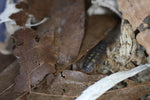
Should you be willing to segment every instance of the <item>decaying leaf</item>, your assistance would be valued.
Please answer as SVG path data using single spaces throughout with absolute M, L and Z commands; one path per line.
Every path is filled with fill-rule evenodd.
M 52 48 L 51 47 L 53 43 L 53 37 L 49 35 L 50 36 L 46 37 L 48 42 L 49 39 L 49 44 L 43 44 L 45 36 L 42 37 L 40 42 L 39 43 L 35 41 L 36 32 L 31 29 L 27 29 L 23 30 L 20 30 L 15 33 L 14 36 L 16 43 L 17 44 L 15 49 L 14 52 L 15 55 L 18 59 L 19 64 L 21 65 L 19 77 L 18 75 L 16 81 L 16 85 L 15 89 L 18 91 L 27 91 L 28 89 L 28 82 L 27 67 L 29 68 L 29 69 L 31 84 L 32 85 L 38 84 L 48 73 L 54 73 L 55 71 L 55 67 L 56 59 L 54 49 Z M 25 38 L 25 42 L 24 39 L 24 37 Z M 27 56 L 27 60 L 26 58 Z M 25 34 L 25 37 L 24 36 Z M 24 45 L 21 45 L 22 44 Z
M 79 65 L 77 63 L 82 64 L 82 58 L 84 59 L 86 53 L 92 48 L 101 40 L 102 40 L 111 34 L 110 32 L 114 27 L 117 23 L 114 16 L 115 15 L 111 16 L 112 12 L 114 12 L 121 18 L 122 18 L 121 14 L 118 10 L 117 0 L 91 0 L 93 4 L 88 11 L 88 14 L 104 14 L 108 11 L 110 15 L 85 16 L 85 0 L 45 0 L 42 2 L 39 0 L 26 0 L 19 3 L 16 7 L 23 10 L 10 16 L 15 20 L 17 24 L 22 26 L 14 26 L 8 22 L 6 25 L 10 34 L 14 33 L 16 31 L 13 36 L 14 42 L 14 53 L 20 65 L 20 72 L 15 81 L 16 85 L 14 83 L 14 78 L 18 73 L 18 67 L 17 61 L 8 66 L 6 61 L 7 68 L 6 66 L 0 67 L 0 84 L 2 84 L 0 87 L 0 99 L 13 99 L 19 97 L 16 99 L 35 100 L 73 100 L 79 96 L 83 90 L 87 88 L 94 83 L 109 74 L 119 71 L 126 70 L 133 68 L 138 69 L 137 65 L 143 64 L 147 61 L 143 49 L 137 44 L 134 32 L 137 28 L 141 33 L 137 35 L 141 37 L 138 40 L 140 44 L 144 46 L 147 50 L 148 55 L 149 54 L 148 45 L 149 47 L 148 40 L 149 42 L 148 36 L 150 23 L 149 22 L 150 18 L 148 14 L 150 13 L 147 6 L 150 2 L 147 0 L 146 1 L 132 0 L 124 1 L 118 0 L 120 11 L 122 12 L 123 16 L 121 29 L 122 33 L 116 43 L 107 48 L 107 57 L 104 63 L 101 63 L 103 67 L 95 71 L 95 75 L 88 75 L 84 73 L 77 71 L 72 71 L 72 67 L 68 67 L 74 62 L 76 63 L 73 65 L 73 70 L 78 70 Z M 117 81 L 121 81 L 127 76 L 133 75 L 137 71 L 132 70 L 130 75 L 127 71 L 118 73 L 124 73 L 127 75 L 117 74 L 113 79 L 110 74 L 109 79 L 101 85 L 96 86 L 94 90 L 89 92 L 87 97 L 96 91 L 100 86 L 100 92 L 106 93 L 97 100 L 136 100 L 138 99 L 150 91 L 150 82 L 139 84 L 137 82 L 144 82 L 149 81 L 149 70 L 129 79 L 126 79 L 125 84 L 120 83 L 118 84 L 124 85 L 118 89 Z M 30 91 L 20 96 L 12 90 L 14 89 L 20 94 L 25 91 Z M 30 28 L 37 23 L 39 22 L 38 26 Z M 108 39 L 113 39 L 118 36 L 114 34 L 114 37 Z M 108 90 L 108 86 L 111 90 L 107 92 L 104 90 Z M 85 21 L 85 17 L 87 17 L 87 24 Z M 139 69 L 138 71 L 145 69 L 145 67 L 141 67 L 144 69 Z M 100 72 L 106 74 L 97 74 Z M 107 85 L 112 85 L 113 82 L 112 88 Z M 125 20 L 126 18 L 129 22 L 129 23 Z M 75 64 L 77 68 L 74 68 Z M 17 66 L 16 70 L 14 66 Z M 79 57 L 81 59 L 78 61 Z M 7 79 L 5 77 L 8 75 Z M 142 35 L 145 33 L 146 35 Z M 64 70 L 67 68 L 68 70 Z M 115 84 L 117 84 L 114 88 Z
M 16 25 L 24 26 L 28 18 L 28 15 L 24 13 L 27 13 L 24 11 L 20 11 L 20 12 L 13 14 L 9 17 L 14 20 L 16 20 L 14 21 L 18 24 Z M 21 16 L 19 18 L 16 16 Z
M 0 23 L 7 22 L 8 21 L 12 23 L 15 23 L 15 21 L 9 18 L 11 14 L 19 12 L 21 9 L 17 9 L 15 6 L 15 2 L 14 4 L 12 0 L 7 0 L 6 3 L 6 8 L 0 15 Z
M 4 70 L 8 65 L 14 61 L 15 61 L 15 57 L 12 55 L 4 55 L 0 53 L 0 64 L 1 68 L 0 66 L 0 72 Z
M 18 63 L 16 62 L 18 61 L 13 61 L 15 62 L 9 63 L 11 64 L 7 66 L 0 74 L 0 99 L 2 100 L 6 100 L 10 99 L 15 98 L 17 97 L 19 93 L 15 93 L 13 90 L 15 85 L 15 82 L 14 81 L 16 77 L 19 73 L 19 69 L 20 67 Z
M 131 23 L 133 31 L 134 31 L 138 28 L 145 18 L 146 17 L 148 16 L 150 12 L 149 7 L 150 2 L 149 0 L 145 0 L 144 2 L 140 0 L 127 0 L 129 1 L 123 0 L 118 0 L 119 9 L 122 13 L 123 14 L 123 18 L 126 19 Z
M 34 23 L 41 20 L 45 17 L 46 17 L 50 16 L 50 12 L 49 14 L 51 5 L 51 0 L 44 0 L 44 2 L 42 2 L 39 0 L 40 1 L 36 0 L 25 0 L 27 1 L 23 1 L 17 4 L 16 7 L 20 9 L 22 9 L 22 11 L 16 13 L 11 15 L 10 18 L 15 20 L 17 24 L 17 25 L 24 26 L 27 21 L 27 20 L 32 14 L 34 17 L 33 19 L 32 17 L 32 22 L 34 22 Z M 17 17 L 20 16 L 19 18 Z
M 128 87 L 120 89 L 109 91 L 107 92 L 102 96 L 98 99 L 96 100 L 138 100 L 139 99 L 140 100 L 141 97 L 147 93 L 150 92 L 150 83 L 142 83 L 144 84 L 140 84 L 130 87 Z
M 149 29 L 145 29 L 147 30 L 143 31 L 137 35 L 137 38 L 136 36 L 138 43 L 139 41 L 139 45 L 140 43 L 143 47 L 144 45 L 144 49 L 145 48 L 148 55 L 150 55 L 150 43 L 149 45 L 150 41 L 149 39 L 150 35 L 149 32 L 150 34 L 150 30 Z M 150 58 L 149 56 L 148 61 L 150 64 Z
M 107 31 L 108 33 L 116 24 L 115 18 L 111 17 L 113 16 L 105 15 L 92 15 L 94 16 L 89 16 L 87 22 L 88 20 L 87 25 L 87 26 L 84 38 L 82 44 L 81 51 L 80 49 L 80 54 L 82 54 L 82 53 L 87 51 L 94 46 L 105 37 L 106 37 L 107 33 L 108 35 Z
M 48 100 L 50 99 L 55 100 L 74 100 L 85 88 L 94 83 L 94 82 L 98 80 L 96 79 L 100 79 L 105 76 L 103 75 L 87 75 L 83 73 L 77 71 L 73 71 L 65 70 L 54 79 L 51 86 L 44 84 L 41 86 L 35 89 L 34 88 L 34 92 L 32 92 L 24 97 L 25 98 L 28 100 L 42 100 L 40 99 Z M 144 83 L 142 84 L 134 84 L 134 86 L 129 86 L 125 88 L 113 90 L 111 90 L 107 92 L 102 96 L 99 98 L 97 99 L 100 100 L 117 100 L 115 99 L 124 100 L 136 100 L 138 99 L 142 96 L 149 92 L 150 92 L 150 83 Z
M 17 61 L 13 61 L 15 62 L 11 62 L 9 66 L 7 64 L 7 66 L 0 74 L 0 95 L 2 92 L 3 91 L 7 88 L 12 84 L 14 83 L 14 80 L 17 75 L 18 75 L 19 69 L 19 63 L 18 65 Z
M 14 56 L 12 55 L 4 55 L 0 54 L 0 98 L 1 100 L 5 100 L 12 99 L 12 97 L 17 97 L 17 95 L 16 95 L 11 91 L 10 93 L 9 89 L 10 91 L 10 87 L 12 91 L 12 87 L 15 85 L 14 80 L 17 75 L 18 75 L 19 71 L 19 65 L 16 60 Z
M 38 100 L 42 99 L 42 98 L 46 100 L 50 99 L 55 100 L 74 100 L 74 98 L 80 94 L 82 90 L 83 90 L 96 81 L 104 77 L 104 75 L 88 75 L 78 71 L 76 71 L 65 70 L 57 76 L 54 80 L 51 85 L 47 86 L 46 85 L 45 83 L 43 86 L 42 86 L 38 88 L 32 93 L 27 96 L 27 98 L 28 100 L 32 99 L 34 100 L 34 99 Z
M 50 74 L 55 73 L 55 66 L 57 66 L 57 70 L 60 68 L 65 69 L 63 65 L 66 65 L 72 61 L 78 54 L 82 40 L 84 32 L 84 2 L 83 0 L 77 1 L 72 0 L 68 1 L 68 0 L 63 1 L 59 0 L 53 0 L 55 1 L 51 1 L 52 6 L 51 7 L 51 19 L 49 20 L 45 23 L 38 29 L 37 30 L 39 31 L 35 31 L 31 29 L 22 29 L 16 32 L 13 36 L 16 42 L 16 47 L 14 51 L 15 56 L 18 58 L 18 62 L 19 62 L 21 66 L 20 73 L 16 80 L 16 88 L 14 88 L 18 91 L 27 91 L 30 82 L 28 81 L 31 81 L 31 85 L 34 86 L 40 82 L 47 74 L 52 73 Z M 39 37 L 39 41 L 36 40 L 37 34 Z M 29 75 L 27 75 L 28 70 L 26 69 L 29 69 Z M 40 37 L 40 31 L 42 34 Z
M 76 58 L 79 52 L 80 48 L 84 33 L 84 22 L 85 18 L 84 7 L 84 2 L 83 0 L 77 1 L 71 0 L 67 1 L 69 0 L 60 1 L 62 0 L 53 0 L 51 3 L 51 11 L 50 11 L 52 14 L 50 20 L 49 20 L 44 24 L 40 26 L 38 30 L 39 32 L 39 36 L 40 36 L 46 32 L 54 33 L 55 41 L 55 45 L 58 51 L 57 54 L 57 67 L 61 69 L 66 65 Z M 71 10 L 68 10 L 69 9 Z
M 66 70 L 64 71 L 60 74 L 58 76 L 54 81 L 50 87 L 48 88 L 47 88 L 50 94 L 59 95 L 70 95 L 75 96 L 80 94 L 81 90 L 85 89 L 87 87 L 92 84 L 99 79 L 101 79 L 101 78 L 105 76 L 103 75 L 87 75 L 81 72 L 76 71 L 72 71 Z

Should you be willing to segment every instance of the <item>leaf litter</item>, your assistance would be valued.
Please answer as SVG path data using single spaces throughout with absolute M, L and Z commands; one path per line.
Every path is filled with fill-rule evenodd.
M 16 88 L 14 88 L 18 91 L 28 91 L 28 77 L 26 67 L 26 60 L 25 56 L 27 56 L 27 61 L 29 69 L 31 84 L 32 85 L 38 84 L 43 78 L 43 77 L 49 73 L 54 73 L 55 71 L 55 57 L 50 55 L 50 54 L 54 52 L 52 48 L 48 47 L 45 47 L 49 45 L 43 45 L 42 42 L 37 43 L 35 40 L 35 38 L 36 34 L 34 30 L 30 29 L 25 29 L 17 31 L 13 36 L 15 36 L 19 35 L 18 39 L 17 37 L 15 38 L 16 42 L 16 44 L 21 44 L 23 43 L 24 44 L 19 46 L 17 45 L 16 46 L 15 50 L 14 48 L 14 53 L 15 55 L 18 59 L 19 64 L 21 65 L 20 72 L 19 76 L 17 76 L 16 81 Z M 25 33 L 27 41 L 21 40 L 22 36 L 23 38 Z M 27 55 L 24 54 L 24 52 L 27 52 Z M 16 40 L 19 39 L 20 36 L 21 37 L 19 41 Z M 49 43 L 53 42 L 54 41 L 49 41 Z M 49 37 L 49 40 L 51 40 L 51 37 Z M 26 49 L 24 49 L 24 46 L 26 46 Z M 45 52 L 46 50 L 47 52 L 46 54 Z M 39 48 L 41 49 L 38 49 Z M 26 50 L 28 51 L 25 51 Z M 44 50 L 44 53 L 43 51 Z M 50 61 L 52 62 L 49 62 Z
M 128 31 L 122 35 L 120 40 L 113 46 L 108 49 L 107 53 L 107 57 L 103 64 L 98 69 L 94 74 L 97 75 L 88 75 L 84 73 L 77 71 L 63 70 L 68 69 L 78 70 L 74 66 L 79 67 L 77 66 L 81 65 L 73 64 L 73 66 L 67 67 L 72 64 L 72 62 L 76 61 L 82 57 L 95 45 L 106 36 L 109 28 L 115 26 L 115 22 L 113 21 L 112 16 L 104 15 L 92 16 L 86 20 L 90 23 L 93 19 L 93 24 L 89 24 L 87 28 L 84 24 L 85 19 L 84 8 L 84 1 L 64 1 L 56 0 L 46 1 L 48 5 L 52 5 L 48 7 L 46 6 L 41 7 L 41 14 L 34 10 L 36 9 L 40 9 L 39 5 L 40 6 L 44 5 L 44 3 L 39 4 L 39 2 L 32 0 L 27 0 L 28 2 L 23 3 L 18 6 L 19 9 L 23 7 L 23 11 L 26 11 L 31 14 L 32 12 L 37 22 L 45 17 L 48 17 L 48 20 L 41 25 L 34 27 L 21 29 L 15 32 L 13 36 L 15 42 L 14 53 L 20 65 L 20 72 L 16 79 L 16 85 L 7 89 L 12 91 L 12 88 L 20 92 L 29 91 L 29 85 L 31 89 L 29 94 L 23 94 L 17 98 L 33 100 L 43 100 L 41 99 L 48 100 L 50 99 L 55 100 L 73 100 L 80 95 L 82 91 L 92 84 L 105 76 L 118 71 L 127 70 L 135 67 L 135 66 L 146 62 L 145 57 L 144 50 L 137 44 L 134 35 L 132 35 L 129 23 L 125 23 L 123 27 L 130 31 Z M 149 77 L 145 78 L 145 71 L 143 74 L 139 74 L 133 78 L 125 80 L 127 86 L 124 86 L 122 89 L 112 89 L 97 100 L 107 100 L 109 99 L 114 100 L 119 98 L 123 100 L 134 100 L 138 99 L 142 96 L 149 92 L 149 82 Z M 128 36 L 131 41 L 125 45 L 126 41 L 127 40 L 123 38 Z M 131 51 L 125 51 L 128 49 L 116 49 L 121 47 L 129 47 Z M 131 55 L 138 56 L 138 59 L 129 59 Z M 129 85 L 132 80 L 138 82 L 138 85 L 133 82 L 133 86 L 128 86 Z M 28 9 L 29 6 L 34 8 L 30 12 Z M 122 55 L 126 52 L 132 52 L 127 55 Z M 122 46 L 119 47 L 118 44 L 121 40 Z M 115 59 L 119 56 L 124 59 Z M 124 65 L 128 65 L 128 63 L 132 63 L 129 67 Z M 144 81 L 148 82 L 148 83 L 139 83 Z M 22 25 L 26 22 L 22 21 L 21 23 Z M 13 98 L 16 98 L 15 93 Z M 123 52 L 121 54 L 117 52 Z M 119 66 L 123 66 L 120 69 Z M 136 96 L 137 93 L 140 96 Z M 121 98 L 125 96 L 127 98 Z M 85 29 L 85 34 L 83 33 Z M 138 45 L 137 47 L 133 45 Z M 115 51 L 113 54 L 113 49 Z M 115 68 L 116 64 L 118 66 Z M 133 51 L 137 50 L 137 52 Z M 143 77 L 139 76 L 143 75 Z M 122 60 L 123 62 L 119 61 Z M 143 90 L 140 92 L 138 91 Z M 143 80 L 140 79 L 143 78 Z
M 38 38 L 38 32 L 37 32 L 32 29 L 23 29 L 19 30 L 13 35 L 15 42 L 16 46 L 14 50 L 14 53 L 18 60 L 21 66 L 20 70 L 20 74 L 16 79 L 16 90 L 21 92 L 22 91 L 28 91 L 28 87 L 29 85 L 28 81 L 31 80 L 31 85 L 34 86 L 43 80 L 44 77 L 49 74 L 54 74 L 57 68 L 57 70 L 61 70 L 62 69 L 58 67 L 60 66 L 63 70 L 63 65 L 67 64 L 76 57 L 79 51 L 80 45 L 82 40 L 84 29 L 85 28 L 82 28 L 84 24 L 84 5 L 79 7 L 75 7 L 80 3 L 83 3 L 83 1 L 65 1 L 66 3 L 58 0 L 56 1 L 50 2 L 54 5 L 50 7 L 57 9 L 58 10 L 53 11 L 53 16 L 52 14 L 51 18 L 45 25 L 51 29 L 47 29 L 40 38 L 38 42 L 36 40 L 36 35 Z M 56 6 L 59 2 L 60 4 L 64 4 L 64 9 L 61 8 Z M 29 76 L 26 69 L 26 64 L 27 62 L 29 71 Z M 68 10 L 67 9 L 72 9 L 68 12 L 65 11 Z M 74 33 L 70 31 L 74 30 L 72 29 L 75 29 Z M 64 17 L 64 12 L 66 12 L 66 14 Z M 72 16 L 66 16 L 71 14 Z M 73 14 L 72 14 L 73 12 L 77 12 Z M 77 8 L 79 9 L 81 10 L 77 10 Z M 59 11 L 62 10 L 61 12 Z M 78 11 L 73 11 L 76 10 Z

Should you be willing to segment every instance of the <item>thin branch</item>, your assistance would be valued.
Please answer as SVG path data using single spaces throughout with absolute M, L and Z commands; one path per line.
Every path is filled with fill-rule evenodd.
M 15 83 L 12 84 L 1 92 L 0 91 L 0 95 L 4 94 L 4 93 L 15 85 Z

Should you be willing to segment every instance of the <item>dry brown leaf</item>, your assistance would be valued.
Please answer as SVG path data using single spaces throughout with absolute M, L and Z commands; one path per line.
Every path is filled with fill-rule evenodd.
M 80 52 L 80 54 L 83 54 L 81 53 L 86 52 L 95 45 L 101 40 L 105 37 L 106 37 L 108 31 L 110 31 L 116 24 L 117 23 L 113 17 L 108 15 L 92 15 L 94 16 L 89 16 L 87 22 L 88 20 L 87 24 L 87 28 L 85 29 L 87 29 L 85 33 L 85 36 L 83 40 L 82 46 Z
M 141 0 L 118 0 L 119 8 L 119 9 L 122 13 L 123 14 L 123 18 L 128 20 L 131 24 L 134 31 L 138 28 L 145 18 L 146 17 L 150 14 L 150 8 L 149 3 L 150 5 L 150 0 L 143 0 L 145 1 Z
M 107 92 L 98 99 L 99 100 L 138 100 L 139 99 L 144 95 L 149 92 L 150 92 L 150 83 L 144 83 L 142 84 L 137 85 L 130 87 L 128 87 L 120 89 L 109 91 Z
M 17 75 L 18 75 L 19 71 L 19 63 L 18 65 L 17 61 L 13 61 L 15 62 L 11 62 L 9 66 L 8 64 L 7 66 L 2 72 L 1 70 L 0 77 L 0 95 L 2 92 L 3 91 L 7 88 L 12 84 L 14 83 L 14 80 Z
M 41 2 L 41 0 L 26 0 L 25 2 L 21 2 L 15 6 L 20 9 L 24 9 L 23 10 L 17 13 L 11 15 L 10 18 L 15 20 L 18 26 L 19 25 L 24 26 L 26 22 L 29 15 L 34 15 L 34 16 L 36 20 L 36 21 L 40 21 L 41 20 L 45 17 L 46 17 L 50 16 L 50 12 L 51 2 L 53 0 L 44 0 L 44 2 Z
M 35 92 L 33 92 L 27 96 L 27 100 L 42 100 L 40 99 L 49 100 L 74 100 L 75 97 L 79 95 L 80 95 L 80 93 L 90 85 L 102 78 L 105 76 L 103 75 L 88 75 L 78 71 L 76 71 L 65 70 L 57 76 L 54 80 L 51 85 L 47 86 L 45 85 L 47 84 L 44 84 L 38 88 L 33 91 Z
M 60 74 L 58 76 L 53 82 L 47 89 L 48 90 L 47 94 L 48 93 L 56 95 L 68 95 L 75 96 L 80 94 L 82 90 L 86 89 L 89 86 L 100 79 L 104 77 L 104 75 L 87 75 L 81 72 L 75 71 L 66 70 L 64 71 Z
M 17 13 L 11 15 L 10 18 L 16 21 L 17 25 L 24 26 L 28 18 L 28 16 L 25 11 L 21 11 Z M 19 16 L 19 17 L 18 18 L 18 16 Z
M 149 45 L 150 41 L 150 33 L 149 35 L 150 31 L 149 29 L 146 29 L 146 30 L 139 33 L 136 38 L 139 44 L 140 44 L 145 48 L 148 55 L 150 56 L 150 43 Z M 150 64 L 150 58 L 149 56 L 148 61 Z
M 28 13 L 34 15 L 37 21 L 43 19 L 44 17 L 48 17 L 51 13 L 50 14 L 51 4 L 52 0 L 45 0 L 41 2 L 41 0 L 27 0 L 28 9 Z
M 15 61 L 16 58 L 12 55 L 4 55 L 0 53 L 0 72 L 4 70 L 8 65 L 14 61 Z
M 49 20 L 45 23 L 39 27 L 38 31 L 40 32 L 39 35 L 40 36 L 46 32 L 48 31 L 49 32 L 54 34 L 55 38 L 55 44 L 58 51 L 57 54 L 58 52 L 57 58 L 58 56 L 57 65 L 58 67 L 59 65 L 59 69 L 63 69 L 63 65 L 66 65 L 76 58 L 78 54 L 81 44 L 84 33 L 84 22 L 85 18 L 84 5 L 84 0 L 75 1 L 73 0 L 63 0 L 65 1 L 57 0 L 52 0 L 51 4 L 51 15 L 52 13 L 50 20 Z
M 48 38 L 47 36 L 47 40 L 49 40 L 49 45 L 48 43 L 44 45 L 42 39 L 43 41 L 44 36 L 42 37 L 40 42 L 39 43 L 35 41 L 36 32 L 31 29 L 27 29 L 23 30 L 23 29 L 18 31 L 13 35 L 16 41 L 16 44 L 20 44 L 24 43 L 24 45 L 16 45 L 14 52 L 15 55 L 18 59 L 19 64 L 21 65 L 20 72 L 19 76 L 17 76 L 16 83 L 16 85 L 15 90 L 20 91 L 28 91 L 28 78 L 27 71 L 26 67 L 27 67 L 29 67 L 29 71 L 30 75 L 31 85 L 35 85 L 39 83 L 45 76 L 46 74 L 50 73 L 54 73 L 55 71 L 55 66 L 56 60 L 54 50 L 50 47 L 53 42 L 53 38 L 50 37 L 50 34 Z M 25 34 L 26 41 L 23 40 L 24 34 Z M 27 58 L 27 62 L 26 62 L 25 58 L 26 56 Z M 27 66 L 26 65 L 26 63 L 29 65 Z M 24 50 L 26 49 L 27 51 Z
M 16 43 L 16 47 L 14 51 L 15 56 L 18 58 L 18 62 L 19 62 L 21 66 L 20 73 L 16 80 L 16 86 L 15 90 L 20 91 L 28 91 L 28 87 L 30 82 L 28 79 L 28 75 L 29 77 L 30 75 L 31 85 L 34 86 L 40 82 L 45 76 L 46 75 L 50 73 L 55 73 L 55 65 L 57 62 L 57 68 L 58 70 L 59 64 L 62 69 L 66 69 L 61 65 L 66 65 L 72 61 L 78 54 L 82 40 L 84 32 L 84 1 L 82 0 L 78 1 L 70 0 L 61 1 L 63 0 L 54 0 L 53 2 L 52 0 L 51 12 L 52 14 L 50 20 L 38 29 L 42 34 L 40 38 L 38 43 L 35 38 L 36 38 L 37 32 L 36 32 L 31 29 L 24 29 L 17 31 L 14 35 L 14 36 Z M 27 74 L 28 72 L 27 67 L 29 67 L 29 75 Z M 27 63 L 26 61 L 27 58 Z
M 35 89 L 34 92 L 30 92 L 32 93 L 28 95 L 27 94 L 25 98 L 28 100 L 42 100 L 40 99 L 49 100 L 74 100 L 77 96 L 81 94 L 82 91 L 90 85 L 94 83 L 96 81 L 105 76 L 103 75 L 87 75 L 83 73 L 76 71 L 65 70 L 60 74 L 59 74 L 53 82 L 52 85 L 46 86 L 46 84 L 44 84 L 41 86 Z M 128 87 L 123 88 L 114 90 L 111 90 L 107 92 L 97 100 L 136 100 L 140 98 L 147 93 L 150 92 L 150 83 L 143 83 L 141 84 L 135 84 Z
M 12 87 L 15 85 L 14 80 L 17 75 L 18 75 L 19 71 L 19 65 L 16 60 L 14 56 L 12 55 L 4 55 L 0 54 L 0 67 L 1 65 L 0 70 L 0 100 L 8 100 L 13 99 L 11 98 L 18 96 L 11 91 L 10 92 L 10 88 L 12 91 Z

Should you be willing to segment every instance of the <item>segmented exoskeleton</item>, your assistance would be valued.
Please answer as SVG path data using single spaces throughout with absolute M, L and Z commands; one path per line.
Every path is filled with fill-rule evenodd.
M 106 49 L 107 45 L 105 41 L 103 40 L 101 41 L 93 48 L 89 51 L 85 58 L 85 60 L 82 67 L 82 71 L 87 72 L 85 73 L 89 73 L 93 71 L 94 70 L 94 66 L 97 66 L 101 61 L 102 63 L 103 58 L 106 54 Z
M 82 66 L 81 71 L 88 73 L 93 72 L 95 66 L 96 66 L 101 63 L 102 63 L 103 60 L 106 55 L 106 51 L 107 47 L 111 45 L 115 42 L 118 37 L 120 33 L 120 24 L 118 24 L 117 27 L 114 28 L 114 29 L 110 31 L 106 37 L 107 38 L 105 38 L 99 42 L 96 46 L 89 51 L 85 57 L 85 59 Z

